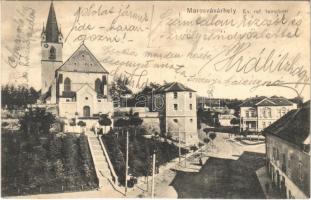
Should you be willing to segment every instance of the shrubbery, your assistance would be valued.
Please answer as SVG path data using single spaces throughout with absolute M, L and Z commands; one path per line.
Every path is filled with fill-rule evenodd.
M 146 138 L 140 135 L 135 136 L 134 134 L 131 134 L 129 138 L 129 173 L 136 177 L 143 176 L 151 175 L 152 169 L 152 155 L 154 148 L 156 151 L 156 171 L 158 171 L 159 166 L 162 165 L 175 158 L 178 157 L 178 147 L 175 146 L 167 142 L 163 142 L 156 140 Z M 106 134 L 102 136 L 110 158 L 116 172 L 119 178 L 120 183 L 124 185 L 126 150 L 126 135 L 119 135 L 118 138 L 113 134 Z M 182 154 L 186 153 L 186 149 L 182 149 Z
M 2 138 L 2 196 L 44 193 L 49 193 L 67 191 L 77 191 L 82 190 L 92 189 L 97 187 L 97 180 L 93 164 L 91 158 L 86 138 L 83 134 L 79 136 L 72 134 L 59 134 L 47 133 L 42 135 L 31 134 L 27 135 L 20 132 L 8 132 L 3 129 Z M 32 128 L 33 131 L 39 128 Z

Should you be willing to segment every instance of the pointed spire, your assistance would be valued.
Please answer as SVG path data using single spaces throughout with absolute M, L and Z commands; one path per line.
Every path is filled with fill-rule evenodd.
M 58 34 L 59 34 L 57 22 L 56 16 L 53 4 L 53 0 L 50 5 L 50 7 L 47 21 L 46 28 L 46 41 L 49 42 L 58 42 Z
M 45 33 L 45 29 L 44 22 L 43 23 L 42 31 L 41 35 Z

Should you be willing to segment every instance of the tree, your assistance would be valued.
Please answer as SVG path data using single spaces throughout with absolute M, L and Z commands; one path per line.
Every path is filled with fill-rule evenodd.
M 36 108 L 34 109 L 30 108 L 29 111 L 26 111 L 24 116 L 19 119 L 20 127 L 20 128 L 24 133 L 28 135 L 32 132 L 38 134 L 42 133 L 46 134 L 50 132 L 49 131 L 52 125 L 55 121 L 55 117 L 50 113 L 46 112 L 45 108 Z
M 123 96 L 128 95 L 132 95 L 133 93 L 131 89 L 130 89 L 128 85 L 129 85 L 129 80 L 127 77 L 123 77 L 123 78 L 120 76 L 116 78 L 115 79 L 111 84 L 110 90 L 109 91 L 112 98 L 114 102 L 116 107 L 119 107 L 120 105 L 120 101 Z
M 237 118 L 233 118 L 232 120 L 231 118 L 230 124 L 233 125 L 238 125 L 240 122 L 241 121 Z
M 84 121 L 80 121 L 76 124 L 81 127 L 82 130 L 84 126 L 85 128 L 86 124 Z
M 101 114 L 99 117 L 98 122 L 101 126 L 104 126 L 105 130 L 105 134 L 106 132 L 106 126 L 110 126 L 112 123 L 111 119 L 109 118 L 107 114 Z
M 142 120 L 139 116 L 139 113 L 137 112 L 133 113 L 133 112 L 132 108 L 129 113 L 127 115 L 129 119 L 129 125 L 133 126 L 134 128 L 134 134 L 136 137 L 136 131 L 137 127 L 141 125 L 143 122 L 143 118 Z
M 29 104 L 35 104 L 37 100 L 39 97 L 39 92 L 38 92 L 32 87 L 29 88 L 21 85 L 16 86 L 12 85 L 6 85 L 2 87 L 1 88 L 1 93 L 2 107 L 5 107 L 9 109 L 22 108 L 26 107 Z

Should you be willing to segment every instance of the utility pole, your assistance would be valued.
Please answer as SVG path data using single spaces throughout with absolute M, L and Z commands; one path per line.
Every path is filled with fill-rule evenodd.
M 187 138 L 186 134 L 186 130 L 184 133 L 185 138 L 184 136 L 185 142 L 185 146 L 184 146 L 186 150 L 187 143 L 186 142 L 186 136 Z M 185 152 L 185 168 L 186 166 L 187 152 L 186 154 Z
M 178 127 L 178 141 L 179 155 L 179 164 L 181 161 L 181 148 L 180 135 L 180 131 Z
M 129 139 L 128 134 L 129 136 L 128 131 L 127 129 L 126 134 L 126 164 L 125 168 L 126 166 L 125 173 L 125 196 L 127 196 L 127 188 L 128 172 L 128 157 L 129 157 L 128 153 Z
M 152 192 L 151 197 L 154 198 L 154 182 L 155 176 L 154 178 L 155 174 L 155 164 L 156 156 L 155 151 L 154 149 L 153 156 L 153 160 L 152 175 Z

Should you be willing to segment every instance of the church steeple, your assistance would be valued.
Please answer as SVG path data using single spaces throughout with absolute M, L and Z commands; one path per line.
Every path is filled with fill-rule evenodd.
M 46 42 L 59 42 L 59 37 L 60 33 L 58 27 L 56 16 L 54 8 L 53 2 L 51 2 L 48 17 L 45 31 L 46 37 Z
M 55 75 L 55 71 L 62 63 L 62 56 L 63 40 L 62 42 L 63 37 L 58 26 L 55 12 L 53 2 L 51 2 L 47 20 L 45 27 L 43 23 L 43 29 L 41 35 L 41 47 L 42 51 L 41 66 L 41 83 L 42 85 L 41 90 L 42 94 L 48 92 L 54 80 Z

